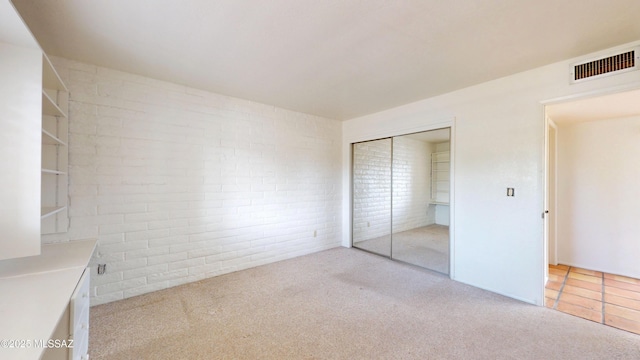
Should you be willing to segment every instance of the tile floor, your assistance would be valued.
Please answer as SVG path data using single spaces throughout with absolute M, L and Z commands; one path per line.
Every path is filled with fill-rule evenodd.
M 549 265 L 549 278 L 545 291 L 545 303 L 547 307 L 640 335 L 640 279 L 632 278 L 562 265 Z

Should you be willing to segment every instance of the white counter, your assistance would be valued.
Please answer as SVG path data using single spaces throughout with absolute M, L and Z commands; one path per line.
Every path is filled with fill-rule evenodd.
M 39 359 L 44 349 L 34 347 L 37 341 L 47 341 L 51 336 L 62 315 L 68 306 L 70 298 L 83 272 L 88 264 L 96 245 L 95 239 L 48 245 L 43 245 L 41 255 L 0 261 L 0 340 L 22 340 L 25 348 L 6 348 L 6 343 L 0 343 L 0 359 Z

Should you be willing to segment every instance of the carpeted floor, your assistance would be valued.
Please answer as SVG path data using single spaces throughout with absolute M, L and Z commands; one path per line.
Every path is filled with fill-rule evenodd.
M 549 309 L 527 304 L 456 282 L 437 274 L 355 249 L 337 248 L 330 250 L 209 279 L 194 283 L 91 308 L 90 353 L 92 359 L 640 359 L 640 336 Z
M 448 226 L 434 224 L 405 231 L 392 234 L 394 235 L 392 241 L 389 236 L 385 236 L 358 242 L 353 245 L 359 248 L 386 256 L 392 252 L 392 258 L 439 272 L 445 274 L 449 274 L 449 230 Z

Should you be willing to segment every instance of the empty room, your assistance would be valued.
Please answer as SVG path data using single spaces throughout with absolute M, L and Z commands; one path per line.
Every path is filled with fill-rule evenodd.
M 640 2 L 635 0 L 489 1 L 298 1 L 0 0 L 0 122 L 3 126 L 0 185 L 0 359 L 640 359 L 640 277 L 636 156 L 640 139 L 640 97 Z

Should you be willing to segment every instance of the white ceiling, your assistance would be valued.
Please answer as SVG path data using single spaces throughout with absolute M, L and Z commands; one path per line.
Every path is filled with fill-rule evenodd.
M 521 71 L 640 39 L 640 0 L 491 0 L 481 1 L 459 0 L 180 0 L 12 0 L 47 53 L 228 95 L 337 119 L 347 119 L 383 110 Z
M 546 106 L 546 113 L 556 124 L 571 124 L 581 122 L 603 120 L 636 116 L 640 115 L 640 90 L 635 90 L 602 96 L 555 104 Z

